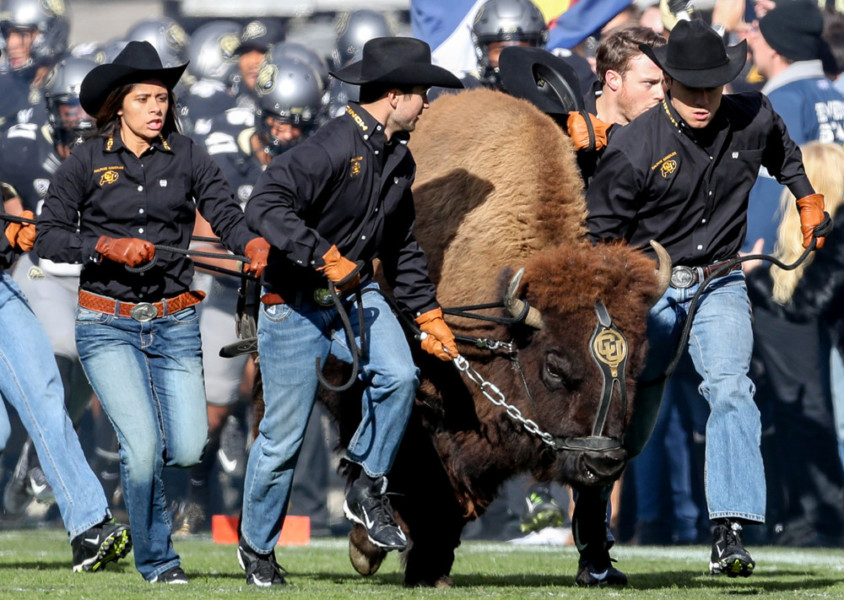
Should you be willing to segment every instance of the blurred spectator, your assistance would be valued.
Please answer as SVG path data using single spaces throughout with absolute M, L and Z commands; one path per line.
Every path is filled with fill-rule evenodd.
M 838 546 L 844 543 L 844 473 L 839 455 L 831 401 L 829 369 L 830 333 L 841 348 L 841 294 L 844 290 L 844 258 L 841 225 L 844 215 L 840 209 L 844 202 L 844 152 L 840 145 L 813 142 L 803 146 L 803 157 L 808 175 L 818 193 L 825 194 L 827 210 L 836 216 L 835 229 L 828 239 L 833 241 L 794 270 L 786 271 L 774 266 L 757 268 L 748 275 L 748 286 L 757 322 L 758 350 L 764 360 L 770 384 L 769 405 L 775 440 L 765 466 L 775 467 L 769 475 L 769 519 L 773 542 L 797 546 Z M 799 216 L 794 197 L 785 191 L 781 203 L 782 217 L 774 255 L 788 265 L 803 253 Z

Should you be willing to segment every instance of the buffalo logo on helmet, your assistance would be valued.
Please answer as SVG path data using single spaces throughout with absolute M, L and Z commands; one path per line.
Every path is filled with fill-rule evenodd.
M 220 46 L 222 55 L 225 60 L 230 60 L 241 42 L 236 34 L 230 33 L 232 34 L 227 34 L 221 37 L 220 42 Z
M 64 0 L 42 0 L 42 5 L 50 12 L 56 16 L 61 16 L 65 15 L 66 11 L 66 5 Z
M 241 41 L 246 41 L 263 37 L 268 33 L 265 25 L 259 21 L 252 21 L 246 25 L 242 34 L 241 35 Z
M 275 87 L 278 75 L 278 70 L 277 66 L 271 63 L 264 63 L 258 73 L 255 87 L 263 93 L 272 91 Z
M 177 23 L 173 22 L 168 27 L 166 31 L 166 39 L 167 43 L 170 47 L 178 52 L 187 47 L 188 43 L 188 36 L 185 30 Z

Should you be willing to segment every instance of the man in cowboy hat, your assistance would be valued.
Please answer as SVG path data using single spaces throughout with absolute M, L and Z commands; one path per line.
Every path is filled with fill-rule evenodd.
M 258 345 L 261 358 L 265 411 L 248 459 L 238 557 L 250 584 L 265 586 L 285 583 L 273 551 L 285 517 L 293 473 L 318 386 L 318 366 L 331 355 L 354 366 L 363 389 L 361 422 L 345 454 L 351 473 L 358 476 L 349 487 L 344 508 L 348 518 L 364 527 L 371 543 L 387 551 L 406 547 L 406 536 L 395 521 L 386 496 L 388 474 L 408 420 L 418 382 L 417 371 L 401 327 L 374 282 L 372 260 L 377 257 L 402 309 L 413 316 L 422 331 L 422 349 L 445 361 L 457 355 L 454 337 L 443 319 L 424 255 L 413 236 L 414 208 L 410 190 L 416 168 L 406 143 L 427 103 L 428 86 L 461 87 L 460 81 L 446 70 L 431 64 L 430 46 L 418 39 L 382 36 L 364 44 L 362 59 L 332 74 L 337 79 L 360 86 L 360 103 L 350 103 L 343 114 L 325 125 L 310 138 L 273 159 L 256 184 L 246 209 L 248 225 L 268 238 L 271 248 L 258 323 Z
M 647 252 L 648 240 L 660 241 L 675 264 L 669 289 L 650 311 L 648 324 L 649 356 L 637 390 L 636 407 L 626 443 L 631 456 L 639 453 L 651 430 L 667 369 L 672 359 L 693 298 L 704 280 L 712 273 L 711 283 L 700 295 L 691 327 L 688 350 L 703 381 L 699 388 L 712 409 L 707 424 L 706 487 L 709 516 L 714 523 L 710 572 L 750 576 L 756 564 L 742 544 L 742 524 L 765 522 L 765 481 L 760 447 L 760 417 L 753 400 L 754 387 L 747 375 L 752 351 L 751 313 L 742 271 L 734 261 L 746 233 L 747 197 L 761 165 L 791 190 L 798 199 L 805 247 L 815 238 L 820 248 L 829 225 L 821 195 L 815 193 L 803 170 L 801 153 L 767 99 L 758 93 L 723 96 L 723 89 L 741 70 L 746 59 L 746 42 L 730 47 L 702 20 L 678 22 L 666 47 L 641 46 L 642 51 L 664 70 L 668 84 L 666 98 L 613 135 L 587 191 L 589 237 L 593 240 L 623 239 Z

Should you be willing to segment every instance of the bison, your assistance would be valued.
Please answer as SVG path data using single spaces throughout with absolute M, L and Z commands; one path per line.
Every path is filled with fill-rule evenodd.
M 446 307 L 503 303 L 507 307 L 482 311 L 499 319 L 487 321 L 460 315 L 447 318 L 455 333 L 466 338 L 505 342 L 501 348 L 489 343 L 465 344 L 460 349 L 477 383 L 453 366 L 419 353 L 415 356 L 422 380 L 409 426 L 389 479 L 393 507 L 411 542 L 404 555 L 406 585 L 449 586 L 450 572 L 464 525 L 484 512 L 504 480 L 519 472 L 531 472 L 538 480 L 599 487 L 618 479 L 628 458 L 621 444 L 631 414 L 636 375 L 644 364 L 647 310 L 661 292 L 654 262 L 636 250 L 619 244 L 592 246 L 585 238 L 585 202 L 571 142 L 555 122 L 528 102 L 490 90 L 475 90 L 438 98 L 422 118 L 410 142 L 418 167 L 414 190 L 417 213 L 416 235 L 428 256 L 440 303 Z M 340 425 L 342 443 L 348 442 L 360 419 L 359 389 L 338 394 L 323 392 L 321 398 Z M 361 574 L 375 573 L 385 553 L 370 544 L 361 526 L 350 533 L 350 557 Z

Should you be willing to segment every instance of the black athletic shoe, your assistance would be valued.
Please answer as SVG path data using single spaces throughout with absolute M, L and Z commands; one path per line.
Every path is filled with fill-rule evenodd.
M 22 515 L 33 498 L 30 490 L 28 474 L 30 469 L 30 465 L 38 462 L 31 439 L 27 439 L 24 443 L 14 470 L 4 489 L 3 500 L 3 506 L 7 515 L 15 517 Z
M 525 499 L 527 508 L 520 521 L 520 527 L 522 532 L 530 532 L 539 531 L 547 527 L 561 527 L 564 523 L 564 513 L 553 497 L 548 487 L 541 484 L 534 484 L 529 490 Z
M 577 575 L 575 581 L 576 585 L 585 587 L 608 586 L 626 586 L 628 582 L 626 574 L 612 566 L 612 560 L 607 552 L 605 557 L 592 561 L 581 555 L 579 559 Z
M 407 539 L 401 528 L 397 525 L 388 499 L 386 495 L 387 479 L 382 476 L 374 480 L 362 473 L 359 478 L 352 483 L 346 495 L 344 506 L 344 513 L 348 519 L 363 526 L 366 530 L 369 541 L 377 547 L 387 550 L 404 550 L 407 545 Z
M 151 584 L 161 583 L 168 584 L 189 584 L 189 579 L 183 570 L 179 565 L 171 568 L 150 580 Z
M 729 577 L 743 576 L 748 577 L 752 574 L 756 564 L 747 550 L 743 547 L 742 538 L 742 527 L 739 522 L 723 519 L 717 523 L 713 532 L 713 542 L 710 563 L 710 574 L 725 574 Z
M 287 574 L 286 570 L 278 564 L 274 551 L 265 555 L 259 554 L 241 542 L 238 547 L 238 561 L 241 567 L 246 573 L 247 584 L 262 587 L 269 587 L 275 585 L 286 585 L 285 575 Z
M 114 562 L 126 556 L 132 548 L 131 536 L 128 527 L 110 520 L 91 528 L 71 541 L 73 556 L 73 572 L 101 570 L 108 562 Z

